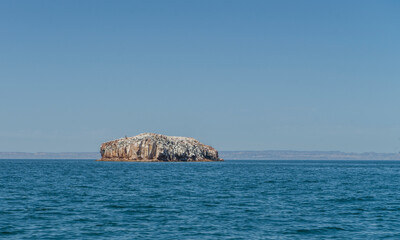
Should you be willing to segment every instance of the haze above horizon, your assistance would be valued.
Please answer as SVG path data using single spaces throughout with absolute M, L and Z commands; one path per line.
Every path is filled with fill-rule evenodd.
M 102 142 L 146 132 L 192 137 L 219 150 L 262 150 L 271 149 L 310 150 L 336 150 L 348 152 L 400 152 L 400 80 L 400 30 L 400 1 L 99 1 L 19 1 L 5 0 L 0 2 L 0 110 L 0 152 L 97 152 Z

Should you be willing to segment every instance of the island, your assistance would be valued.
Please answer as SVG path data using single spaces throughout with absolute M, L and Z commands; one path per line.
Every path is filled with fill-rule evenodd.
M 194 138 L 169 136 L 152 133 L 143 133 L 133 137 L 127 137 L 103 143 L 100 149 L 101 158 L 97 161 L 120 161 L 143 162 L 189 162 L 212 161 L 224 161 L 218 155 L 218 151 L 212 147 L 201 143 Z

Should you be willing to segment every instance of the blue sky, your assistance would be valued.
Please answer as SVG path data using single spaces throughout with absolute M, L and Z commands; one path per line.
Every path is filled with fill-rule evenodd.
M 113 139 L 148 132 L 194 137 L 221 150 L 266 150 L 270 149 L 399 152 L 400 145 L 400 1 L 116 1 L 25 1 L 3 0 L 0 4 L 0 151 L 98 151 L 100 143 Z

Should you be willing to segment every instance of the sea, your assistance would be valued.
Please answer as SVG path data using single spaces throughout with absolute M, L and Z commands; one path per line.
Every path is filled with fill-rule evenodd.
M 0 239 L 203 239 L 400 239 L 400 161 L 267 161 L 260 160 L 212 162 L 167 162 L 157 163 L 123 162 L 97 162 L 93 160 L 0 160 Z

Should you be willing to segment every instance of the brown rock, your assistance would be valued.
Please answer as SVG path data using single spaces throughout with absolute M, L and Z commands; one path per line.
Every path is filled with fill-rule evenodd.
M 101 146 L 100 151 L 102 158 L 98 161 L 141 161 L 145 162 L 172 161 L 224 161 L 218 157 L 218 151 L 211 147 L 212 146 L 205 145 L 192 138 L 167 136 L 153 133 L 144 133 L 133 137 L 127 137 L 104 143 Z

